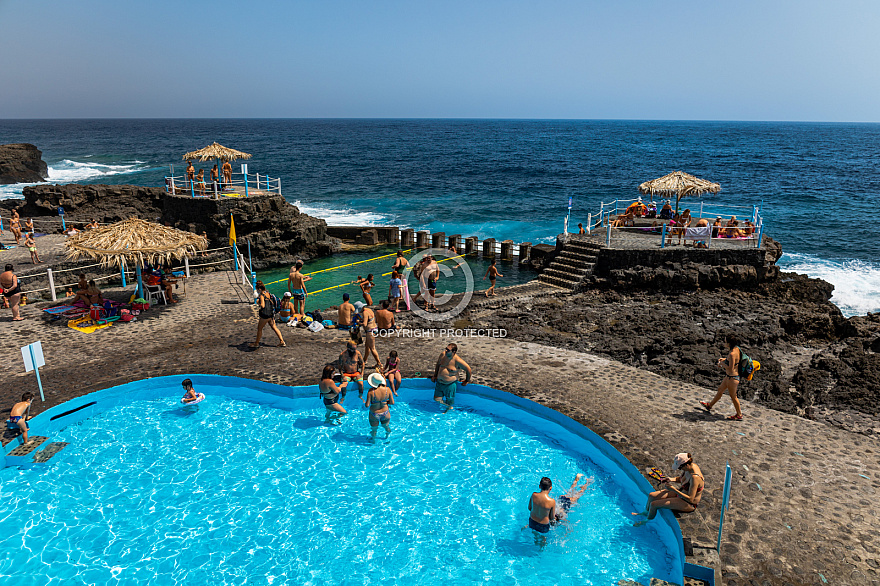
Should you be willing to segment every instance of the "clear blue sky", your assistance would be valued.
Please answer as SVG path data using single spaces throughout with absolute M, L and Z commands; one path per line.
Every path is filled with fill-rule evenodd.
M 570 118 L 850 121 L 880 121 L 880 3 L 875 0 L 709 1 L 588 0 L 350 1 L 218 1 L 0 0 L 0 118 L 129 117 L 355 117 Z

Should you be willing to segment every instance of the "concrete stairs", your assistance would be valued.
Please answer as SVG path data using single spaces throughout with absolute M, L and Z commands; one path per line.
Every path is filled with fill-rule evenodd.
M 562 250 L 553 261 L 550 266 L 543 271 L 539 277 L 539 281 L 552 285 L 570 290 L 574 290 L 588 277 L 592 275 L 601 245 L 595 242 L 570 237 L 568 242 L 564 244 Z

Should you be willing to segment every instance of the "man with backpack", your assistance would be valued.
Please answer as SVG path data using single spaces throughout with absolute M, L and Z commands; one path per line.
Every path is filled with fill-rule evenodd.
M 750 379 L 753 371 L 753 365 L 751 359 L 740 350 L 739 346 L 740 342 L 737 336 L 730 333 L 726 338 L 729 352 L 727 356 L 718 360 L 717 365 L 725 370 L 725 375 L 713 399 L 709 402 L 699 401 L 706 410 L 711 412 L 712 407 L 719 401 L 725 392 L 729 393 L 736 412 L 735 414 L 727 417 L 728 420 L 739 421 L 743 419 L 740 403 L 737 396 L 737 392 L 740 381 L 744 378 Z

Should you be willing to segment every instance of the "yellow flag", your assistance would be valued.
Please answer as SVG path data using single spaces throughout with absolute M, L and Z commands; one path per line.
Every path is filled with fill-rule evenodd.
M 231 214 L 231 222 L 229 232 L 229 245 L 232 246 L 236 241 L 236 235 L 234 222 L 234 218 Z

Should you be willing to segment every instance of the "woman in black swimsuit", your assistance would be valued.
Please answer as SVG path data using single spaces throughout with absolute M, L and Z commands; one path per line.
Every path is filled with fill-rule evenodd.
M 12 311 L 13 321 L 21 321 L 24 319 L 20 315 L 19 303 L 21 298 L 22 292 L 19 281 L 13 272 L 14 266 L 11 264 L 7 264 L 4 271 L 0 276 L 0 287 L 2 287 L 3 295 L 7 300 Z
M 333 375 L 335 370 L 332 365 L 326 365 L 323 370 L 319 387 L 320 395 L 326 410 L 326 416 L 328 421 L 335 415 L 336 419 L 347 413 L 340 402 L 344 400 L 345 394 L 345 390 L 336 384 L 333 379 Z
M 726 419 L 740 422 L 743 418 L 741 407 L 737 395 L 738 386 L 740 382 L 739 370 L 739 364 L 742 357 L 742 353 L 739 348 L 740 341 L 735 335 L 729 334 L 726 339 L 729 350 L 727 357 L 719 359 L 717 365 L 725 370 L 725 376 L 716 393 L 715 397 L 709 402 L 700 401 L 700 403 L 707 411 L 711 411 L 712 407 L 719 401 L 725 392 L 728 392 L 736 412 Z
M 645 511 L 632 514 L 638 516 L 646 517 L 633 525 L 640 526 L 645 524 L 656 516 L 658 510 L 664 508 L 684 512 L 692 512 L 696 510 L 701 499 L 704 483 L 703 476 L 700 469 L 694 462 L 691 453 L 680 453 L 674 457 L 673 468 L 681 471 L 681 475 L 673 478 L 667 478 L 662 482 L 669 487 L 665 490 L 650 492 Z M 674 482 L 681 483 L 679 490 L 670 485 Z

